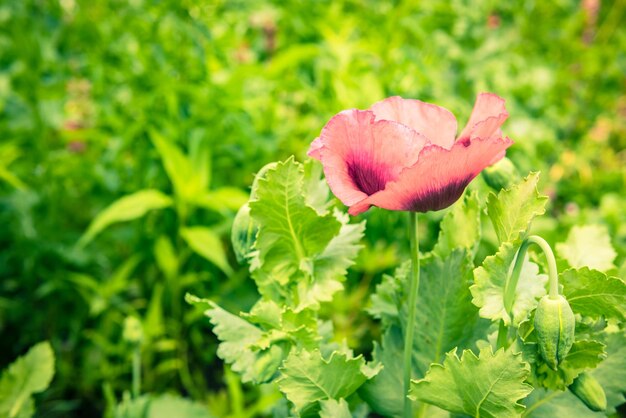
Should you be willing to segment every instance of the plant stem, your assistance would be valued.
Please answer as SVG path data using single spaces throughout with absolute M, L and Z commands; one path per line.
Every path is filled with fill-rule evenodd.
M 534 235 L 526 238 L 522 243 L 517 253 L 515 258 L 512 272 L 505 285 L 504 292 L 504 307 L 512 321 L 513 317 L 512 309 L 515 299 L 515 295 L 517 286 L 528 248 L 532 244 L 537 245 L 542 251 L 547 259 L 549 280 L 549 298 L 556 299 L 558 295 L 558 273 L 555 258 L 552 250 L 549 244 L 541 237 Z M 501 320 L 498 336 L 498 348 L 506 346 L 506 334 L 508 330 Z
M 141 349 L 140 344 L 137 344 L 133 351 L 132 368 L 132 388 L 133 398 L 137 399 L 140 395 L 141 389 Z
M 412 405 L 411 401 L 408 397 L 410 386 L 412 367 L 412 360 L 413 338 L 415 323 L 416 307 L 419 288 L 420 265 L 419 254 L 419 241 L 417 212 L 409 212 L 410 225 L 409 228 L 411 267 L 408 307 L 409 307 L 407 327 L 404 346 L 404 418 L 412 418 Z

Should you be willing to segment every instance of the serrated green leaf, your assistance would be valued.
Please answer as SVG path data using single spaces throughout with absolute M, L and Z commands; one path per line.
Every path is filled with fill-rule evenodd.
M 218 235 L 209 228 L 200 226 L 193 226 L 195 227 L 181 228 L 180 235 L 194 252 L 211 262 L 221 269 L 227 276 L 233 273 L 232 269 L 228 263 L 227 257 L 222 243 Z
M 260 383 L 268 381 L 273 378 L 283 358 L 283 351 L 277 345 L 265 350 L 252 350 L 263 336 L 263 330 L 243 319 L 226 311 L 211 301 L 187 295 L 186 300 L 191 303 L 202 303 L 211 306 L 205 313 L 209 318 L 214 327 L 213 331 L 221 342 L 216 354 L 227 363 L 231 364 L 232 370 L 241 374 L 243 383 L 250 382 Z
M 544 213 L 548 198 L 538 194 L 537 185 L 539 178 L 539 173 L 531 173 L 522 181 L 509 189 L 501 190 L 497 195 L 490 193 L 487 204 L 487 212 L 491 220 L 500 243 L 515 241 L 526 233 L 533 218 Z
M 524 398 L 532 391 L 532 387 L 525 383 L 530 371 L 529 366 L 521 360 L 521 355 L 500 349 L 494 354 L 490 346 L 481 350 L 478 358 L 471 350 L 465 350 L 459 360 L 455 349 L 447 354 L 443 364 L 433 364 L 423 380 L 412 381 L 410 397 L 417 400 L 432 404 L 454 413 L 464 414 L 478 418 L 519 418 L 526 408 L 517 401 Z
M 123 197 L 114 202 L 98 214 L 90 224 L 87 230 L 80 239 L 77 245 L 83 247 L 93 240 L 102 231 L 112 224 L 137 219 L 143 216 L 150 211 L 170 207 L 173 203 L 172 199 L 168 196 L 157 190 L 151 189 L 145 189 Z
M 406 261 L 396 269 L 393 276 L 384 274 L 381 283 L 377 285 L 375 291 L 370 298 L 370 303 L 367 312 L 375 318 L 382 320 L 383 328 L 388 328 L 390 324 L 395 323 L 399 324 L 399 311 L 401 308 L 403 299 L 405 296 L 405 287 L 408 282 L 408 275 L 411 268 L 410 261 Z
M 430 364 L 442 361 L 444 354 L 455 347 L 468 348 L 474 332 L 474 326 L 478 320 L 478 311 L 471 301 L 471 296 L 468 288 L 471 280 L 471 270 L 473 265 L 469 254 L 464 250 L 454 250 L 445 260 L 434 254 L 422 260 L 420 271 L 420 285 L 417 304 L 414 338 L 414 358 L 417 362 L 418 375 L 423 376 Z M 406 301 L 399 316 L 404 329 L 408 311 Z
M 604 272 L 615 267 L 613 262 L 617 255 L 611 244 L 610 237 L 606 226 L 600 225 L 587 225 L 585 226 L 575 226 L 570 230 L 567 240 L 563 243 L 557 243 L 556 248 L 558 255 L 565 259 L 572 268 L 581 268 L 586 267 Z
M 287 358 L 281 368 L 282 375 L 278 382 L 280 389 L 299 411 L 316 402 L 331 399 L 339 400 L 352 394 L 367 380 L 375 375 L 378 371 L 368 368 L 363 357 L 349 358 L 345 353 L 333 352 L 328 360 L 324 359 L 319 351 L 297 351 L 293 350 Z
M 323 175 L 323 168 L 322 164 L 315 160 L 311 159 L 307 159 L 304 163 L 304 193 L 306 201 L 306 204 L 315 209 L 319 215 L 324 215 L 327 213 L 332 202 L 329 198 L 329 189 Z
M 474 269 L 474 284 L 469 288 L 473 297 L 472 301 L 480 310 L 480 316 L 494 321 L 503 320 L 507 326 L 512 322 L 517 326 L 537 304 L 537 300 L 546 294 L 545 285 L 548 279 L 547 275 L 539 273 L 539 268 L 535 263 L 525 260 L 521 271 L 514 298 L 511 311 L 513 319 L 505 307 L 504 296 L 506 283 L 516 256 L 517 249 L 512 243 L 504 243 L 496 254 L 485 259 L 482 265 Z
M 331 399 L 327 400 L 320 401 L 320 406 L 321 408 L 319 416 L 321 418 L 352 418 L 348 404 L 344 399 L 336 400 Z
M 404 338 L 400 327 L 396 326 L 389 326 L 383 335 L 381 345 L 374 343 L 373 359 L 383 365 L 383 369 L 372 379 L 367 381 L 359 390 L 359 396 L 376 412 L 384 416 L 393 417 L 398 417 L 402 415 L 403 407 L 403 391 L 398 389 L 403 387 L 403 358 Z
M 604 389 L 607 399 L 607 413 L 612 414 L 618 406 L 626 402 L 626 330 L 620 330 L 618 329 L 606 334 L 605 342 L 607 346 L 607 359 L 603 361 L 594 369 L 590 372 L 592 376 L 596 378 Z
M 537 388 L 525 399 L 524 403 L 527 407 L 526 413 L 522 416 L 526 418 L 553 418 L 560 417 L 583 418 L 596 418 L 605 417 L 605 414 L 591 411 L 574 395 L 568 391 L 548 391 L 541 388 Z
M 319 306 L 319 302 L 329 300 L 336 291 L 342 289 L 342 281 L 347 268 L 352 264 L 359 248 L 358 244 L 363 232 L 363 224 L 347 224 L 348 218 L 338 212 L 321 215 L 312 207 L 308 205 L 304 194 L 306 177 L 302 164 L 295 162 L 293 158 L 267 167 L 257 176 L 250 205 L 250 214 L 259 227 L 255 246 L 256 252 L 251 264 L 251 272 L 261 293 L 268 298 L 302 309 Z
M 440 231 L 438 239 L 433 252 L 443 258 L 447 257 L 454 249 L 466 249 L 473 253 L 480 239 L 481 228 L 480 219 L 481 208 L 479 206 L 478 197 L 476 193 L 466 194 L 461 201 L 454 204 L 450 210 L 444 217 L 440 225 Z
M 575 313 L 594 318 L 602 316 L 606 318 L 613 318 L 623 321 L 626 319 L 626 284 L 622 279 L 614 277 L 608 277 L 604 273 L 584 267 L 578 270 L 572 269 L 564 271 L 560 276 L 560 281 L 563 285 L 563 293 Z
M 0 379 L 0 416 L 9 418 L 28 417 L 34 412 L 34 406 L 31 396 L 47 389 L 54 375 L 54 365 L 55 361 L 53 350 L 48 342 L 42 342 L 30 348 L 26 354 L 13 362 L 4 370 Z
M 601 342 L 590 340 L 580 340 L 574 342 L 571 349 L 559 365 L 556 371 L 550 368 L 543 360 L 540 356 L 536 356 L 535 372 L 538 382 L 543 386 L 549 389 L 556 390 L 565 390 L 574 380 L 579 374 L 586 370 L 595 368 L 606 358 L 605 345 Z

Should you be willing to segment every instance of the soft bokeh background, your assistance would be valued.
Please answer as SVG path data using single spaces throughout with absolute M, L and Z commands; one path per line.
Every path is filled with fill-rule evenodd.
M 0 3 L 0 336 L 0 369 L 41 339 L 51 340 L 57 358 L 55 379 L 50 389 L 37 398 L 39 417 L 104 416 L 131 387 L 132 344 L 122 336 L 125 317 L 139 317 L 144 330 L 142 391 L 152 393 L 173 393 L 207 403 L 215 416 L 258 416 L 277 400 L 276 389 L 243 387 L 215 355 L 216 341 L 206 320 L 181 300 L 185 290 L 212 298 L 233 311 L 247 309 L 257 296 L 245 267 L 238 266 L 230 249 L 229 230 L 235 211 L 245 200 L 254 174 L 265 164 L 295 154 L 300 160 L 327 120 L 342 108 L 363 107 L 392 94 L 446 105 L 464 123 L 478 92 L 491 91 L 505 98 L 511 115 L 503 130 L 517 142 L 508 153 L 521 174 L 541 170 L 541 190 L 552 198 L 549 213 L 534 226 L 552 243 L 563 241 L 573 224 L 594 223 L 608 227 L 623 278 L 626 249 L 626 29 L 626 3 L 618 0 L 575 0 L 503 2 L 485 0 L 455 1 L 279 1 L 5 0 Z M 346 288 L 327 309 L 339 336 L 358 352 L 368 353 L 377 327 L 358 311 L 381 274 L 399 263 L 406 254 L 402 215 L 369 211 L 366 246 Z M 130 219 L 83 235 L 96 215 L 115 200 L 146 188 L 163 192 L 143 199 L 159 209 L 116 216 Z M 422 232 L 425 249 L 432 245 L 441 214 L 427 215 Z M 202 233 L 194 238 L 185 232 L 195 225 Z M 167 156 L 179 156 L 177 165 L 167 164 Z M 478 179 L 475 189 L 487 187 Z

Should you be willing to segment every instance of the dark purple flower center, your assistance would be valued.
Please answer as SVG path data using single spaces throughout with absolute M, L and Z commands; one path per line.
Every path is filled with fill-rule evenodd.
M 391 178 L 390 170 L 385 165 L 377 164 L 371 161 L 366 161 L 353 159 L 348 162 L 347 166 L 349 175 L 357 188 L 368 195 L 371 195 L 379 191 L 384 189 L 386 184 Z
M 437 188 L 438 187 L 433 188 L 427 192 L 414 197 L 414 199 L 407 204 L 407 210 L 418 212 L 437 211 L 445 208 L 451 205 L 458 200 L 463 193 L 468 184 L 472 181 L 475 175 L 471 175 L 468 177 L 460 180 L 456 180 Z

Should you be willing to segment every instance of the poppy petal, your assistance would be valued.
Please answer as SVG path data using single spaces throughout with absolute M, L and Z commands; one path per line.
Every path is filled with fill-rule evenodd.
M 457 127 L 457 121 L 453 114 L 446 109 L 438 106 L 413 99 L 404 99 L 397 96 L 393 96 L 378 102 L 371 106 L 370 110 L 374 112 L 376 116 L 376 120 L 390 120 L 406 125 L 427 138 L 433 143 L 448 149 L 454 144 Z
M 488 138 L 492 136 L 502 136 L 499 128 L 508 117 L 508 113 L 505 108 L 505 100 L 496 95 L 491 93 L 480 93 L 477 98 L 471 115 L 467 124 L 456 141 L 462 141 L 477 137 L 484 138 Z
M 423 212 L 442 209 L 452 204 L 460 197 L 467 186 L 484 168 L 493 163 L 498 156 L 502 157 L 505 151 L 513 142 L 508 138 L 490 137 L 458 142 L 449 150 L 435 145 L 428 145 L 420 153 L 418 163 L 402 172 L 397 180 L 388 183 L 385 189 L 359 202 L 350 208 L 350 213 L 354 215 L 364 212 L 372 205 L 392 210 L 403 210 Z
M 350 206 L 385 188 L 388 182 L 397 179 L 402 170 L 415 164 L 421 150 L 427 142 L 426 138 L 404 125 L 390 121 L 375 121 L 374 112 L 353 109 L 339 113 L 329 121 L 320 134 L 321 147 L 318 143 L 311 149 L 313 154 L 319 153 L 327 180 L 332 191 L 344 204 Z
M 307 153 L 308 156 L 317 160 L 321 160 L 321 149 L 323 145 L 322 141 L 321 141 L 320 137 L 317 137 L 317 138 L 313 140 Z

